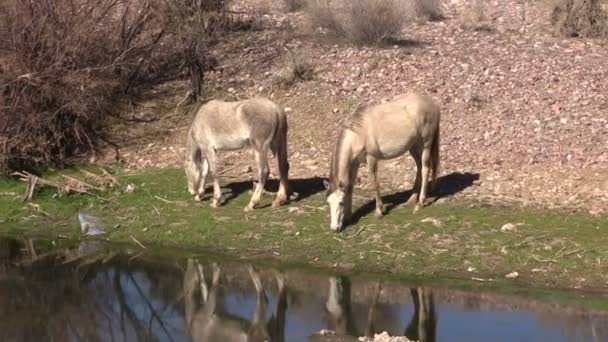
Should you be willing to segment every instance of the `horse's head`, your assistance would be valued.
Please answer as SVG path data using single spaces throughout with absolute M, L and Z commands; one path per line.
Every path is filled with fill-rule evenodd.
M 325 183 L 327 190 L 326 196 L 326 200 L 329 205 L 331 221 L 330 226 L 331 229 L 337 232 L 342 228 L 345 220 L 345 216 L 346 208 L 345 204 L 346 194 L 346 188 L 342 180 L 337 182 L 328 183 L 330 184 Z

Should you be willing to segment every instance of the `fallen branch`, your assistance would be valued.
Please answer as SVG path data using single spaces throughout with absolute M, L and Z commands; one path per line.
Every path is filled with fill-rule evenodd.
M 147 249 L 144 245 L 131 235 L 130 236 L 130 237 L 134 242 L 140 246 L 145 249 Z
M 92 195 L 88 190 L 93 189 L 98 190 L 99 188 L 83 182 L 71 177 L 65 176 L 64 177 L 72 182 L 74 182 L 80 186 L 74 187 L 69 184 L 63 184 L 45 179 L 32 174 L 26 171 L 14 172 L 10 174 L 13 176 L 18 176 L 23 181 L 27 182 L 28 186 L 24 195 L 22 202 L 26 202 L 32 199 L 36 187 L 47 186 L 53 187 L 62 192 L 68 193 L 72 192 L 81 193 Z

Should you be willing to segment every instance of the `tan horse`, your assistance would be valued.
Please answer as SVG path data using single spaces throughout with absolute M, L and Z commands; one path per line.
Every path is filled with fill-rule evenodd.
M 205 182 L 208 174 L 212 176 L 214 192 L 211 207 L 217 207 L 221 204 L 222 196 L 218 178 L 217 152 L 249 148 L 254 150 L 258 173 L 258 181 L 251 198 L 244 210 L 249 211 L 260 201 L 269 173 L 267 154 L 269 148 L 277 159 L 280 176 L 280 185 L 276 198 L 272 204 L 273 209 L 288 201 L 288 177 L 289 165 L 287 157 L 287 134 L 288 126 L 286 116 L 282 107 L 266 98 L 258 97 L 240 101 L 228 102 L 212 100 L 204 104 L 199 108 L 188 133 L 184 166 L 188 185 L 188 190 L 194 197 L 198 201 L 202 200 L 205 189 Z
M 418 201 L 415 207 L 414 212 L 422 207 L 426 198 L 429 175 L 432 168 L 432 181 L 436 179 L 439 167 L 440 111 L 438 105 L 429 97 L 412 93 L 394 97 L 387 103 L 359 108 L 351 117 L 349 123 L 340 131 L 332 156 L 327 195 L 331 218 L 331 229 L 339 231 L 352 214 L 352 199 L 354 183 L 360 163 L 367 163 L 371 182 L 375 188 L 376 216 L 383 216 L 383 204 L 381 199 L 377 177 L 377 161 L 396 158 L 409 151 L 416 163 L 417 171 L 412 197 L 408 200 L 408 204 Z

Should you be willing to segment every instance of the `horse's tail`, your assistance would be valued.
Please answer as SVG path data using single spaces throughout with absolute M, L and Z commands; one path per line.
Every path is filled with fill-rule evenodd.
M 433 140 L 431 147 L 431 162 L 432 176 L 431 180 L 430 191 L 436 190 L 437 186 L 437 177 L 439 172 L 440 164 L 440 146 L 439 148 L 440 140 L 440 126 L 438 121 L 437 128 L 434 135 Z
M 193 135 L 192 126 L 188 131 L 186 143 L 186 149 L 184 159 L 184 169 L 186 174 L 188 189 L 190 193 L 194 195 L 197 194 L 200 181 L 200 164 L 202 160 L 202 155 L 200 147 L 194 139 Z
M 288 175 L 290 165 L 288 161 L 287 141 L 288 125 L 286 115 L 283 109 L 281 109 L 278 114 L 278 123 L 273 142 L 275 146 L 275 155 L 277 159 L 278 167 L 280 175 L 280 182 L 285 186 L 287 191 Z

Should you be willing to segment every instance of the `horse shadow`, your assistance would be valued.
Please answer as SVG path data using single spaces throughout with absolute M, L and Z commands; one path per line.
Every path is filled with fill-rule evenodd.
M 426 205 L 432 204 L 441 198 L 450 196 L 462 191 L 467 188 L 473 185 L 480 177 L 479 173 L 468 173 L 453 172 L 437 178 L 437 183 L 434 192 L 428 195 Z M 412 190 L 406 190 L 381 197 L 385 206 L 385 215 L 394 209 L 407 202 L 412 194 Z M 356 210 L 353 214 L 350 221 L 347 226 L 355 224 L 362 218 L 374 212 L 375 208 L 375 200 L 372 199 Z
M 290 198 L 287 204 L 296 203 L 325 190 L 324 181 L 325 178 L 317 177 L 313 177 L 309 178 L 289 178 Z M 250 180 L 246 181 L 237 181 L 221 186 L 230 190 L 224 194 L 224 205 L 228 203 L 243 194 L 254 189 L 254 183 Z M 269 192 L 277 192 L 279 187 L 279 179 L 268 179 L 265 185 L 264 189 Z M 256 208 L 265 208 L 270 206 L 270 203 L 266 204 L 260 202 Z M 213 192 L 205 191 L 209 194 Z

